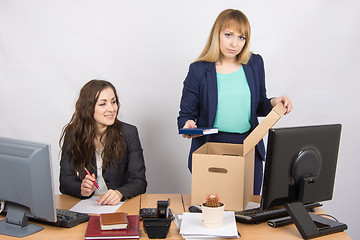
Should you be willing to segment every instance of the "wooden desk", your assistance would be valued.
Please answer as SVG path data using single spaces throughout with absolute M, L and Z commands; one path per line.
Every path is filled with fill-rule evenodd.
M 45 229 L 37 233 L 28 236 L 23 238 L 18 238 L 2 235 L 0 235 L 0 240 L 13 240 L 17 239 L 26 240 L 84 240 L 85 233 L 87 225 L 87 222 L 78 225 L 72 228 L 66 228 L 56 227 L 36 222 L 33 223 L 45 227 Z M 56 195 L 56 207 L 60 209 L 68 209 L 72 208 L 75 204 L 79 202 L 79 199 L 68 195 Z M 139 214 L 140 200 L 140 196 L 130 199 L 123 204 L 117 211 L 124 211 L 131 215 Z M 5 216 L 0 216 L 1 220 Z
M 266 239 L 287 240 L 293 239 L 302 240 L 301 236 L 294 224 L 289 225 L 278 228 L 272 228 L 268 226 L 266 222 L 259 224 L 247 224 L 237 223 L 237 228 L 241 235 L 240 240 L 260 239 L 262 240 Z M 347 240 L 351 239 L 345 232 L 342 232 L 329 235 L 316 238 L 314 239 L 323 240 L 330 240 L 347 239 Z M 191 203 L 191 198 L 189 194 L 185 195 L 182 195 L 184 203 L 184 208 L 187 210 Z M 321 209 L 317 208 L 315 213 L 326 213 Z
M 124 211 L 131 215 L 139 214 L 139 208 L 150 207 L 156 208 L 157 204 L 157 200 L 166 200 L 170 197 L 170 208 L 174 214 L 180 214 L 187 210 L 190 205 L 190 194 L 144 194 L 128 200 L 116 211 Z M 302 238 L 294 225 L 290 225 L 279 228 L 272 228 L 267 226 L 266 223 L 252 225 L 237 223 L 238 229 L 241 235 L 241 240 L 260 239 L 272 239 L 287 240 L 296 239 L 301 240 Z M 25 240 L 83 240 L 87 224 L 86 222 L 70 229 L 57 227 L 36 223 L 46 228 L 38 233 L 20 239 Z M 56 195 L 56 208 L 69 209 L 75 205 L 79 200 L 79 199 L 66 195 Z M 316 238 L 320 240 L 335 240 L 342 239 L 347 240 L 352 239 L 344 232 L 334 234 Z M 181 235 L 178 234 L 179 230 L 173 221 L 166 239 L 182 239 Z M 140 239 L 149 239 L 145 232 L 144 234 L 142 223 L 140 223 L 141 231 Z M 18 238 L 0 235 L 0 240 L 13 240 Z M 315 213 L 323 213 L 322 209 L 318 209 Z M 0 216 L 0 220 L 4 218 L 4 216 Z

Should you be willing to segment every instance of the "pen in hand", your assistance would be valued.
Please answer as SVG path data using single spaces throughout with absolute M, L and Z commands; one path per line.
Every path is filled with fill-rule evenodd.
M 96 181 L 93 181 L 94 184 L 99 191 L 100 189 Z M 85 171 L 86 171 L 87 175 L 91 176 L 91 175 L 87 169 L 88 168 L 84 167 Z

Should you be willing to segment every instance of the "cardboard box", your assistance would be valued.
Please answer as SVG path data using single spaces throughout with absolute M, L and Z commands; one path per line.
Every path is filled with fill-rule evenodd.
M 205 200 L 207 195 L 213 193 L 218 194 L 220 199 L 225 205 L 225 210 L 230 210 L 241 211 L 246 207 L 253 194 L 254 162 L 255 146 L 266 134 L 271 127 L 283 116 L 286 110 L 282 103 L 278 103 L 272 110 L 249 135 L 242 144 L 215 143 L 209 142 L 200 147 L 193 153 L 192 160 L 192 175 L 191 198 L 191 204 L 202 204 Z

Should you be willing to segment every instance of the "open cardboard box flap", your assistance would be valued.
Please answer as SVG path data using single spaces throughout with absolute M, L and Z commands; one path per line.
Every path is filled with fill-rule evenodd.
M 252 148 L 254 148 L 258 143 L 266 134 L 270 128 L 274 126 L 277 121 L 285 114 L 286 110 L 286 109 L 283 104 L 284 103 L 279 102 L 272 110 L 259 124 L 247 137 L 243 142 L 243 156 L 246 156 Z
M 201 204 L 209 193 L 215 192 L 219 195 L 225 205 L 225 210 L 232 210 L 240 211 L 245 209 L 253 194 L 254 165 L 255 149 L 256 144 L 265 136 L 268 131 L 284 114 L 286 110 L 282 103 L 278 103 L 272 110 L 249 135 L 242 144 L 235 144 L 208 142 L 193 152 L 192 173 L 191 204 Z

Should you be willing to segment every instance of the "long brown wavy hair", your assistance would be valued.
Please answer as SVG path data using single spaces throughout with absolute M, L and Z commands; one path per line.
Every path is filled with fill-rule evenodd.
M 115 87 L 110 82 L 103 80 L 91 80 L 83 86 L 81 90 L 75 106 L 75 111 L 70 121 L 63 129 L 59 142 L 62 151 L 66 151 L 71 159 L 72 166 L 75 172 L 78 172 L 81 179 L 85 177 L 84 167 L 91 169 L 95 168 L 93 159 L 95 155 L 95 146 L 94 142 L 96 130 L 96 123 L 94 116 L 95 105 L 97 101 L 101 91 L 107 88 L 111 88 L 115 94 L 117 106 L 119 111 L 119 101 Z M 103 167 L 104 169 L 110 166 L 114 160 L 120 160 L 125 148 L 123 140 L 123 136 L 120 130 L 121 121 L 117 120 L 117 116 L 113 125 L 109 126 L 101 137 L 100 142 L 104 145 L 103 156 Z

